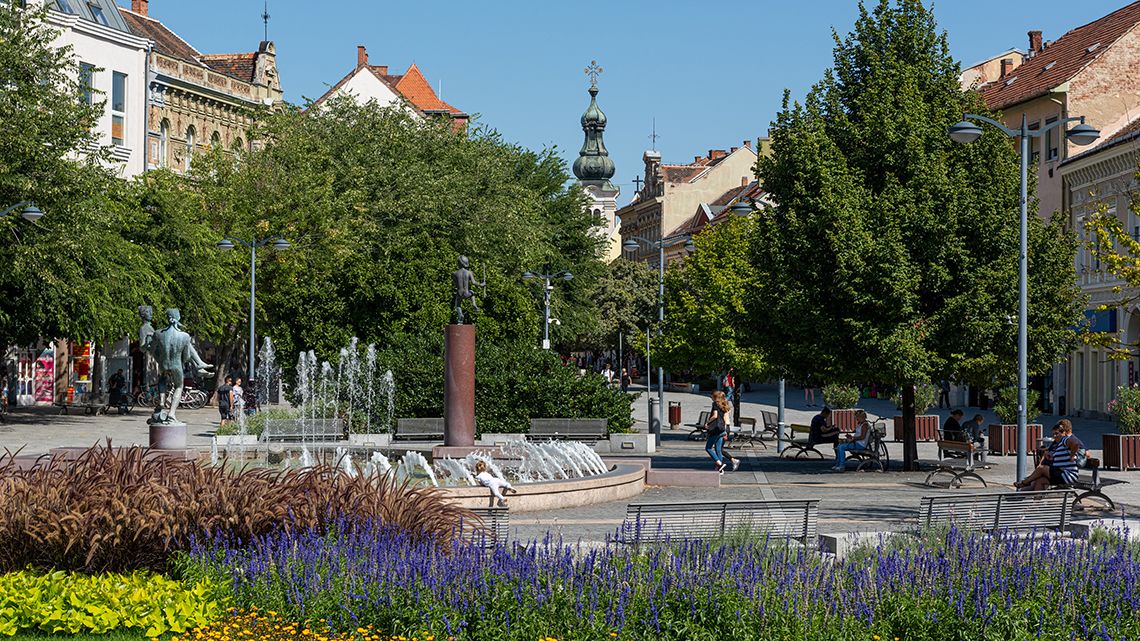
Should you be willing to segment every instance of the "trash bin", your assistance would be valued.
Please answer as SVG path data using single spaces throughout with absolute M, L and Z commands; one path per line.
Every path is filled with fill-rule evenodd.
M 668 418 L 671 429 L 677 429 L 681 422 L 681 402 L 670 401 L 668 407 Z

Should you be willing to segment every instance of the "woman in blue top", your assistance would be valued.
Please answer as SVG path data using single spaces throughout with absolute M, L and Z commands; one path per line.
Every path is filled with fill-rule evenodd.
M 1052 485 L 1071 485 L 1076 482 L 1079 475 L 1079 465 L 1078 458 L 1081 447 L 1080 441 L 1073 435 L 1071 421 L 1062 418 L 1053 428 L 1053 441 L 1044 456 L 1043 462 L 1026 478 L 1013 484 L 1017 489 L 1028 491 L 1040 491 L 1048 489 Z

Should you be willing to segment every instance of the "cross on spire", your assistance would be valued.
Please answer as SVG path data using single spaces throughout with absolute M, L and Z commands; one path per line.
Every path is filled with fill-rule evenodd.
M 585 74 L 589 76 L 591 81 L 591 88 L 596 88 L 597 86 L 596 79 L 597 81 L 597 76 L 603 73 L 603 68 L 597 64 L 597 60 L 591 60 L 590 65 L 584 69 Z
M 268 11 L 268 0 L 265 0 L 264 5 L 263 12 L 261 16 L 263 20 L 264 24 L 264 40 L 268 42 L 268 26 L 270 18 L 271 17 Z
M 659 137 L 656 133 L 655 128 L 655 117 L 652 122 L 652 132 L 649 138 L 651 141 L 651 149 L 655 151 L 656 149 L 656 142 Z
M 641 191 L 641 184 L 644 182 L 640 176 L 638 176 L 633 179 L 636 189 L 637 193 Z

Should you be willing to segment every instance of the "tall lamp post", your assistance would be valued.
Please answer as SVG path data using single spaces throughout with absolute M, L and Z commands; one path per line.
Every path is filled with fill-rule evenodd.
M 553 287 L 550 281 L 553 279 L 561 279 L 569 282 L 573 277 L 572 273 L 568 271 L 562 271 L 551 274 L 542 274 L 529 271 L 525 271 L 522 275 L 524 279 L 528 280 L 540 277 L 543 281 L 544 305 L 544 330 L 542 347 L 546 350 L 550 349 L 549 327 L 551 322 L 550 310 L 551 294 Z
M 1084 117 L 1073 117 L 1062 119 L 1035 130 L 1028 127 L 1027 118 L 1023 113 L 1019 129 L 1008 128 L 996 120 L 976 114 L 965 114 L 964 119 L 949 128 L 948 135 L 953 141 L 963 144 L 972 143 L 983 134 L 980 126 L 970 121 L 979 121 L 990 124 L 1008 136 L 1020 139 L 1020 229 L 1019 274 L 1018 349 L 1018 407 L 1016 475 L 1018 480 L 1026 477 L 1027 471 L 1027 431 L 1026 424 L 1027 378 L 1027 198 L 1029 143 L 1032 138 L 1040 138 L 1047 132 L 1071 122 L 1079 121 L 1079 124 L 1065 131 L 1066 137 L 1077 145 L 1087 145 L 1098 139 L 1101 132 L 1086 123 Z
M 255 303 L 256 283 L 256 250 L 269 244 L 275 250 L 284 250 L 289 248 L 290 244 L 280 236 L 258 239 L 254 237 L 249 241 L 239 238 L 227 237 L 217 243 L 218 250 L 231 251 L 239 244 L 250 249 L 251 253 L 250 273 L 249 348 L 249 368 L 247 379 L 247 384 L 250 389 L 255 389 L 256 373 Z
M 636 251 L 641 245 L 658 250 L 659 283 L 658 294 L 658 334 L 662 334 L 664 315 L 664 284 L 665 262 L 664 250 L 666 243 L 686 238 L 685 249 L 690 252 L 695 251 L 691 238 L 688 234 L 677 234 L 657 240 L 651 240 L 641 236 L 629 236 L 622 242 L 622 248 L 627 251 Z M 658 397 L 657 422 L 654 424 L 651 410 L 647 415 L 651 433 L 655 434 L 655 441 L 659 446 L 661 437 L 661 427 L 664 421 L 664 380 L 663 367 L 658 366 Z M 651 373 L 647 372 L 647 380 Z M 649 333 L 647 328 L 647 338 Z
M 44 212 L 37 207 L 33 201 L 25 201 L 16 204 L 10 207 L 5 208 L 0 214 L 0 218 L 4 217 L 11 213 L 13 213 L 18 209 L 23 208 L 19 215 L 27 221 L 34 223 L 44 215 Z

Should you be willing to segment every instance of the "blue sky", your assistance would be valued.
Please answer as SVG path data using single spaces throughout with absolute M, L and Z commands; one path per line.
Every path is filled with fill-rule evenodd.
M 398 74 L 414 61 L 446 100 L 499 130 L 506 139 L 534 149 L 554 146 L 571 163 L 583 141 L 578 118 L 589 103 L 583 69 L 594 58 L 605 70 L 599 81 L 599 102 L 609 121 L 605 141 L 618 170 L 613 181 L 622 188 L 619 204 L 629 201 L 654 118 L 664 162 L 685 162 L 714 148 L 727 148 L 765 134 L 786 88 L 800 99 L 831 63 L 831 29 L 848 32 L 858 11 L 856 2 L 844 0 L 724 0 L 571 2 L 547 0 L 457 1 L 269 0 L 269 37 L 277 43 L 279 69 L 288 101 L 316 98 L 355 66 L 356 44 L 366 44 L 372 64 L 386 64 Z M 975 0 L 944 0 L 934 7 L 940 27 L 948 33 L 953 55 L 966 65 L 1012 47 L 1026 48 L 1028 29 L 1042 29 L 1046 42 L 1128 4 L 1125 0 L 1002 2 Z M 262 0 L 150 0 L 150 12 L 204 53 L 253 51 L 262 36 Z

